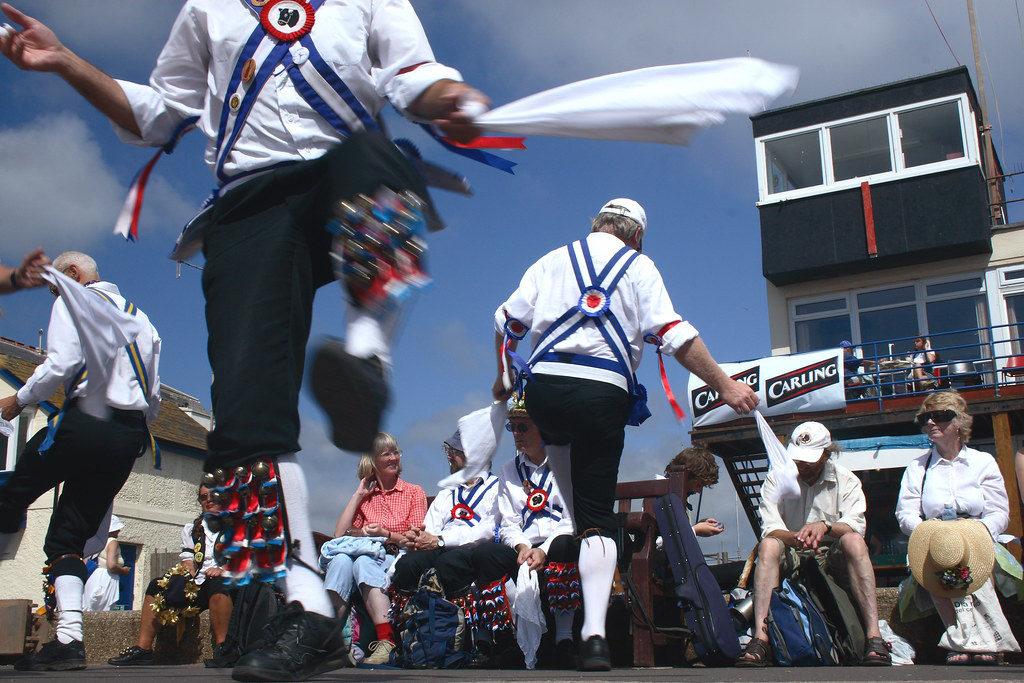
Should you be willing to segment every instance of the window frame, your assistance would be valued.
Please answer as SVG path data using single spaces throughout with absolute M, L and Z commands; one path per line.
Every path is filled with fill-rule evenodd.
M 960 168 L 980 165 L 978 134 L 973 122 L 974 114 L 966 93 L 957 94 L 816 124 L 756 138 L 755 145 L 759 206 L 860 187 L 863 182 L 874 184 L 915 177 Z M 902 132 L 899 125 L 899 114 L 955 101 L 960 121 L 961 142 L 964 152 L 964 156 L 906 168 L 902 145 Z M 834 176 L 830 128 L 883 116 L 887 117 L 890 151 L 891 171 L 837 181 Z M 764 145 L 776 140 L 817 130 L 821 159 L 823 184 L 775 193 L 768 192 L 767 158 Z

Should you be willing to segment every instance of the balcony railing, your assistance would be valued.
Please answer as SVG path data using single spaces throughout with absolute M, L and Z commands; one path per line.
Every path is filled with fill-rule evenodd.
M 884 399 L 925 394 L 938 389 L 950 388 L 960 390 L 989 389 L 998 397 L 1003 388 L 1009 385 L 1024 384 L 1024 344 L 1021 335 L 1024 325 L 1018 323 L 957 330 L 929 335 L 931 350 L 939 354 L 936 362 L 914 362 L 914 356 L 924 352 L 914 350 L 913 337 L 894 338 L 860 344 L 862 366 L 857 374 L 846 378 L 847 403 L 876 401 L 881 411 Z

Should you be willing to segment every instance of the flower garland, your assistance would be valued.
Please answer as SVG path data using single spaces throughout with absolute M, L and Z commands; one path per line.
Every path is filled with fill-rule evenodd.
M 973 579 L 969 567 L 965 566 L 956 567 L 936 572 L 940 582 L 945 589 L 952 590 L 966 588 L 972 583 Z
M 154 597 L 151 607 L 158 622 L 162 625 L 173 624 L 179 626 L 180 631 L 184 625 L 184 620 L 198 615 L 201 610 L 195 603 L 199 593 L 199 587 L 195 582 L 194 577 L 182 564 L 178 564 L 163 575 L 156 583 L 163 591 Z M 185 597 L 189 604 L 185 607 L 176 607 L 166 604 L 165 594 L 170 583 L 177 575 L 184 578 L 185 582 L 183 590 Z

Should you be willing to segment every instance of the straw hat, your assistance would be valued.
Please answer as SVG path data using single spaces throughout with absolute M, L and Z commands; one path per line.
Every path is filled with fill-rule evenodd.
M 980 521 L 971 519 L 949 520 L 927 520 L 917 526 L 910 537 L 908 551 L 910 568 L 915 580 L 930 593 L 941 597 L 954 598 L 965 596 L 981 588 L 990 577 L 993 570 L 995 558 L 994 543 L 986 526 Z

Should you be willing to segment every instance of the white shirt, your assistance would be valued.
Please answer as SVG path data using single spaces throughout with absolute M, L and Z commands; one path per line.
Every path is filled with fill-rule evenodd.
M 499 535 L 502 542 L 515 549 L 521 543 L 531 547 L 536 543 L 547 554 L 554 539 L 560 535 L 572 535 L 574 530 L 568 510 L 548 465 L 547 458 L 539 465 L 534 465 L 524 454 L 517 454 L 515 458 L 506 463 L 500 471 L 501 493 L 499 500 L 500 524 Z M 518 461 L 520 470 L 531 480 L 533 488 L 543 484 L 544 491 L 551 487 L 544 511 L 554 511 L 560 518 L 556 520 L 552 515 L 541 513 L 537 514 L 527 508 L 527 494 L 524 487 L 524 482 L 516 466 Z
M 47 337 L 47 356 L 16 395 L 20 405 L 37 404 L 52 397 L 58 387 L 67 385 L 78 373 L 85 361 L 79 336 L 63 299 L 58 297 L 52 308 Z M 127 352 L 124 348 L 118 350 L 106 397 L 107 404 L 114 409 L 143 411 L 149 423 L 156 417 L 160 405 L 158 367 L 161 342 L 159 335 L 143 311 L 136 309 L 136 317 L 143 321 L 147 329 L 136 340 L 141 358 L 146 369 L 150 385 L 148 393 L 144 393 L 137 379 Z M 122 310 L 125 300 L 114 283 L 97 282 L 87 286 L 107 293 Z M 87 378 L 70 391 L 68 398 L 76 396 L 89 384 Z
M 435 536 L 442 536 L 446 547 L 470 546 L 493 541 L 498 520 L 498 503 L 500 484 L 497 478 L 492 474 L 487 474 L 477 488 L 468 484 L 453 488 L 447 488 L 438 493 L 428 510 L 424 522 L 424 530 Z M 476 518 L 471 521 L 453 518 L 452 513 L 454 507 L 459 504 L 468 501 L 476 514 Z
M 239 0 L 188 0 L 176 19 L 147 86 L 118 80 L 130 103 L 141 137 L 113 125 L 123 141 L 142 146 L 161 146 L 168 141 L 178 123 L 191 116 L 200 116 L 197 126 L 210 139 L 204 157 L 212 169 L 216 162 L 215 141 L 231 75 L 245 42 L 258 23 L 255 14 Z M 318 50 L 372 116 L 378 113 L 388 100 L 403 113 L 429 85 L 441 79 L 462 80 L 458 71 L 434 62 L 434 57 L 419 21 L 408 0 L 327 0 L 315 14 L 315 23 L 310 34 Z M 281 66 L 266 81 L 224 168 L 228 175 L 267 167 L 280 162 L 308 160 L 319 157 L 341 139 L 338 133 L 304 101 Z
M 957 456 L 950 460 L 941 457 L 934 448 L 929 453 L 914 460 L 905 468 L 896 509 L 896 517 L 904 534 L 909 536 L 922 520 L 940 518 L 946 505 L 951 505 L 958 516 L 964 516 L 982 521 L 995 539 L 1006 530 L 1009 522 L 1009 503 L 1004 481 L 995 460 L 990 454 L 963 446 Z M 923 474 L 930 457 L 931 461 L 926 481 Z M 925 490 L 921 491 L 922 479 Z
M 194 580 L 197 585 L 201 585 L 206 579 L 206 572 L 210 569 L 218 566 L 213 554 L 213 549 L 217 536 L 210 529 L 205 518 L 201 522 L 205 534 L 204 555 L 203 561 Z M 195 522 L 189 522 L 183 526 L 181 537 L 182 551 L 179 556 L 181 561 L 195 561 L 195 544 L 192 538 L 192 532 Z
M 866 501 L 860 479 L 848 469 L 830 460 L 826 464 L 818 480 L 811 487 L 798 478 L 800 496 L 785 499 L 776 504 L 769 502 L 770 494 L 776 488 L 773 473 L 769 473 L 761 488 L 761 499 L 759 510 L 762 523 L 762 538 L 767 537 L 772 531 L 781 530 L 796 532 L 809 523 L 824 521 L 833 527 L 837 523 L 845 523 L 856 533 L 864 536 L 866 529 L 865 511 Z
M 610 309 L 621 325 L 630 345 L 633 371 L 638 367 L 642 356 L 643 338 L 647 333 L 658 334 L 663 338 L 662 353 L 672 355 L 686 342 L 698 336 L 697 330 L 676 313 L 659 272 L 651 259 L 641 254 L 635 260 L 618 283 L 610 299 Z M 530 328 L 531 341 L 534 345 L 551 324 L 579 302 L 581 294 L 566 247 L 560 247 L 541 258 L 526 271 L 518 288 L 495 312 L 495 329 L 502 334 L 506 320 L 511 316 Z M 616 357 L 595 324 L 588 322 L 554 346 L 552 351 L 577 354 L 614 361 Z M 577 377 L 611 383 L 628 390 L 626 379 L 618 373 L 601 368 L 553 362 L 539 362 L 532 368 L 535 373 Z M 610 233 L 590 233 L 586 238 L 597 273 L 624 245 L 623 241 Z M 677 323 L 668 330 L 663 329 L 673 323 Z

